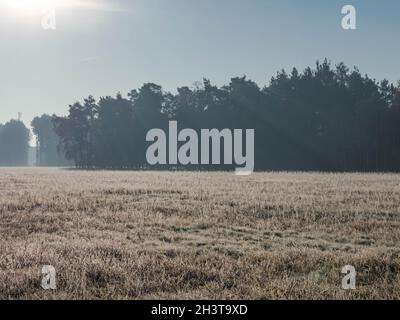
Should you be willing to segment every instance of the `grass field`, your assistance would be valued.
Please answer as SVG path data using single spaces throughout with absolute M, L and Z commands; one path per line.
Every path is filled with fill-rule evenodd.
M 56 169 L 22 169 L 0 168 L 0 299 L 151 299 L 156 298 L 187 299 L 191 298 L 218 299 L 343 299 L 400 299 L 400 175 L 386 174 L 257 173 L 246 177 L 236 176 L 232 173 L 144 172 L 91 172 Z M 57 290 L 49 291 L 41 289 L 42 265 L 53 265 L 57 272 Z M 341 268 L 349 264 L 355 266 L 357 271 L 357 290 L 343 290 Z

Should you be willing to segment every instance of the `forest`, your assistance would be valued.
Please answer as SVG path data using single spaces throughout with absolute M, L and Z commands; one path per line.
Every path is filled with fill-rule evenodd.
M 167 129 L 169 120 L 178 121 L 180 128 L 190 128 L 199 131 L 203 129 L 255 129 L 255 170 L 331 171 L 336 172 L 356 171 L 369 172 L 400 172 L 400 82 L 396 85 L 386 80 L 379 81 L 361 73 L 357 66 L 351 69 L 342 63 L 333 66 L 327 59 L 300 72 L 295 67 L 289 72 L 281 70 L 263 87 L 244 76 L 231 79 L 228 85 L 218 87 L 206 79 L 191 86 L 179 87 L 175 93 L 164 91 L 160 85 L 148 82 L 138 89 L 131 90 L 125 98 L 120 92 L 115 97 L 107 96 L 96 99 L 90 95 L 81 102 L 70 104 L 67 116 L 43 115 L 34 119 L 31 124 L 37 143 L 37 161 L 38 165 L 59 166 L 71 165 L 84 169 L 172 169 L 168 166 L 150 166 L 146 161 L 146 133 L 153 128 Z M 0 127 L 0 165 L 24 165 L 29 139 L 29 130 L 19 121 L 13 120 Z M 219 170 L 230 170 L 229 166 L 199 166 L 180 169 Z

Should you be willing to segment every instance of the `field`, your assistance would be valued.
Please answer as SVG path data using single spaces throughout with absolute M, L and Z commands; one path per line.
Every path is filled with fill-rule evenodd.
M 0 168 L 0 299 L 192 299 L 400 299 L 400 175 L 388 174 L 259 173 L 244 177 L 236 176 L 232 173 L 144 172 L 105 171 L 97 172 L 39 168 Z M 41 289 L 42 265 L 53 265 L 57 273 L 57 290 Z M 357 271 L 357 290 L 343 290 L 341 268 L 346 265 L 353 265 Z

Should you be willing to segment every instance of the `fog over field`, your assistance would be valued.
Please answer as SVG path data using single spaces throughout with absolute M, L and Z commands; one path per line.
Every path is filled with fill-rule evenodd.
M 105 315 L 99 303 L 93 308 L 92 300 L 107 300 L 105 307 L 113 319 L 124 304 L 130 316 L 141 319 L 229 318 L 238 315 L 244 320 L 270 311 L 274 304 L 280 315 L 293 310 L 290 300 L 400 300 L 400 0 L 247 0 L 0 0 L 0 303 L 10 303 L 17 312 L 13 300 L 37 300 L 38 314 L 67 315 L 58 307 L 59 300 L 88 300 L 92 310 Z M 338 319 L 348 312 L 337 306 L 317 314 L 307 307 L 307 316 L 338 313 Z M 39 300 L 51 300 L 58 310 L 53 313 Z M 283 305 L 271 300 L 286 300 Z

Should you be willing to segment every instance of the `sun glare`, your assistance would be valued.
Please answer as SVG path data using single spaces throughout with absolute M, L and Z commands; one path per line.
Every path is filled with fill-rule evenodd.
M 44 10 L 51 8 L 55 8 L 67 3 L 68 0 L 0 0 L 0 4 L 11 10 L 21 13 L 33 13 L 33 14 L 42 12 Z
M 111 1 L 99 0 L 0 0 L 0 10 L 10 12 L 16 15 L 34 15 L 41 14 L 45 11 L 49 9 L 72 8 L 76 8 L 93 10 L 108 11 L 121 11 L 122 7 L 111 4 Z

